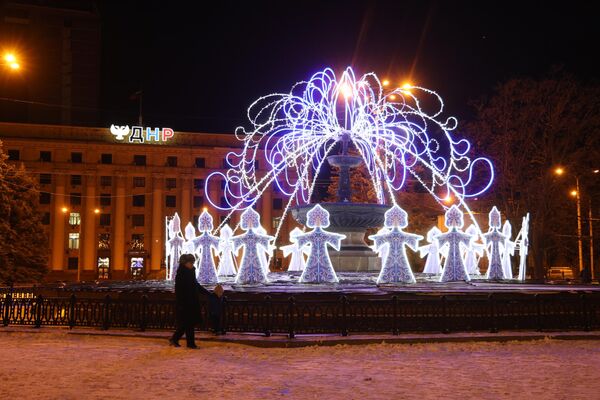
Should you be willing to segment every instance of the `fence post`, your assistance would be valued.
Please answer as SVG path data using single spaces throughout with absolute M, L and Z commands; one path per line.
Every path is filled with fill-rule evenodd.
M 392 309 L 393 313 L 392 318 L 392 334 L 394 335 L 398 335 L 399 331 L 397 323 L 397 315 L 398 299 L 396 295 L 395 295 L 393 296 L 392 297 Z
M 448 325 L 449 320 L 447 306 L 447 298 L 444 294 L 441 298 L 442 304 L 442 333 L 446 334 L 450 332 Z
M 347 298 L 344 294 L 342 297 L 341 295 L 342 311 L 342 320 L 341 335 L 344 336 L 348 336 L 347 315 L 347 306 L 348 300 Z
M 542 299 L 539 293 L 536 293 L 534 296 L 536 304 L 536 317 L 537 331 L 540 332 L 543 330 L 542 308 Z
M 271 334 L 270 326 L 271 310 L 271 297 L 270 295 L 266 295 L 264 299 L 265 307 L 265 336 L 270 338 Z
M 13 290 L 12 285 L 10 289 L 7 293 L 5 299 L 5 305 L 3 319 L 3 326 L 6 326 L 5 327 L 9 325 L 10 311 L 10 310 L 12 306 L 12 292 Z
M 293 296 L 292 295 L 289 299 L 289 306 L 288 311 L 289 319 L 288 324 L 289 322 L 288 331 L 288 337 L 291 339 L 295 338 L 294 316 L 295 312 L 295 300 Z
M 69 323 L 69 328 L 72 329 L 75 327 L 76 320 L 75 317 L 75 310 L 76 298 L 75 294 L 70 295 L 69 312 L 69 319 L 68 317 Z
M 108 330 L 110 326 L 110 320 L 109 322 L 110 315 L 110 311 L 109 311 L 111 300 L 111 296 L 106 294 L 105 299 L 103 305 L 103 318 L 102 329 L 104 330 Z
M 498 331 L 496 317 L 496 301 L 495 297 L 493 293 L 488 294 L 488 300 L 490 304 L 490 332 L 493 333 L 497 333 Z
M 227 312 L 228 307 L 227 305 L 228 301 L 226 296 L 223 296 L 222 301 L 222 307 L 221 322 L 221 334 L 226 334 L 227 330 L 227 323 L 228 319 Z
M 148 299 L 147 295 L 143 295 L 142 297 L 140 318 L 139 327 L 141 332 L 143 332 L 146 330 L 147 318 L 147 311 Z
M 43 297 L 40 293 L 40 295 L 38 295 L 36 299 L 35 320 L 35 328 L 41 328 L 42 310 Z
M 580 295 L 581 307 L 580 305 L 582 315 L 583 325 L 584 331 L 588 331 L 590 330 L 590 326 L 588 318 L 588 313 L 587 300 L 586 302 L 587 297 L 584 292 Z

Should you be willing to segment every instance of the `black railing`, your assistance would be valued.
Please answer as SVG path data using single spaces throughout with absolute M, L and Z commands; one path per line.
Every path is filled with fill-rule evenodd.
M 223 332 L 252 332 L 266 335 L 285 334 L 292 338 L 299 334 L 336 334 L 345 335 L 359 333 L 439 332 L 519 330 L 591 330 L 600 328 L 600 293 L 560 293 L 525 295 L 496 293 L 487 295 L 432 295 L 403 298 L 397 295 L 387 297 L 349 296 L 324 297 L 303 295 L 287 297 L 266 295 L 261 297 L 236 295 L 222 298 L 221 328 Z M 58 297 L 48 297 L 41 294 L 8 290 L 0 296 L 0 314 L 3 325 L 53 326 L 112 328 L 144 330 L 151 329 L 173 329 L 175 325 L 175 302 L 169 298 L 152 298 L 145 294 L 131 298 L 111 297 L 110 293 L 102 297 L 94 297 L 81 293 Z M 208 308 L 203 304 L 203 329 L 209 329 Z

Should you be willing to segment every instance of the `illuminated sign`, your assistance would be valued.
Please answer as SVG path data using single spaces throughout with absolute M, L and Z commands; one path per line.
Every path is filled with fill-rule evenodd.
M 110 132 L 114 136 L 116 140 L 124 142 L 126 141 L 130 143 L 143 143 L 147 142 L 152 143 L 164 143 L 175 136 L 172 128 L 155 128 L 136 126 L 129 127 L 128 125 L 124 126 L 119 126 L 112 124 L 110 128 Z

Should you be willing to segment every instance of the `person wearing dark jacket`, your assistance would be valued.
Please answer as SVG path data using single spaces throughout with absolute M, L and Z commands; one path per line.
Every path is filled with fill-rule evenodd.
M 191 254 L 182 254 L 179 260 L 179 267 L 176 274 L 175 283 L 176 307 L 176 315 L 177 329 L 169 340 L 170 344 L 176 347 L 180 347 L 178 342 L 185 332 L 187 348 L 196 348 L 194 331 L 195 325 L 201 322 L 201 314 L 200 293 L 209 296 L 210 292 L 204 288 L 197 282 L 196 277 L 194 263 L 196 258 Z

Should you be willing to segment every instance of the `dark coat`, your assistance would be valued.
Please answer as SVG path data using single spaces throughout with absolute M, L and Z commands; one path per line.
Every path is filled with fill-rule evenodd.
M 200 293 L 204 297 L 211 294 L 197 282 L 195 275 L 195 269 L 187 269 L 184 265 L 180 265 L 177 271 L 175 282 L 176 308 L 176 316 L 178 324 L 183 325 L 197 324 L 201 322 L 201 312 Z

